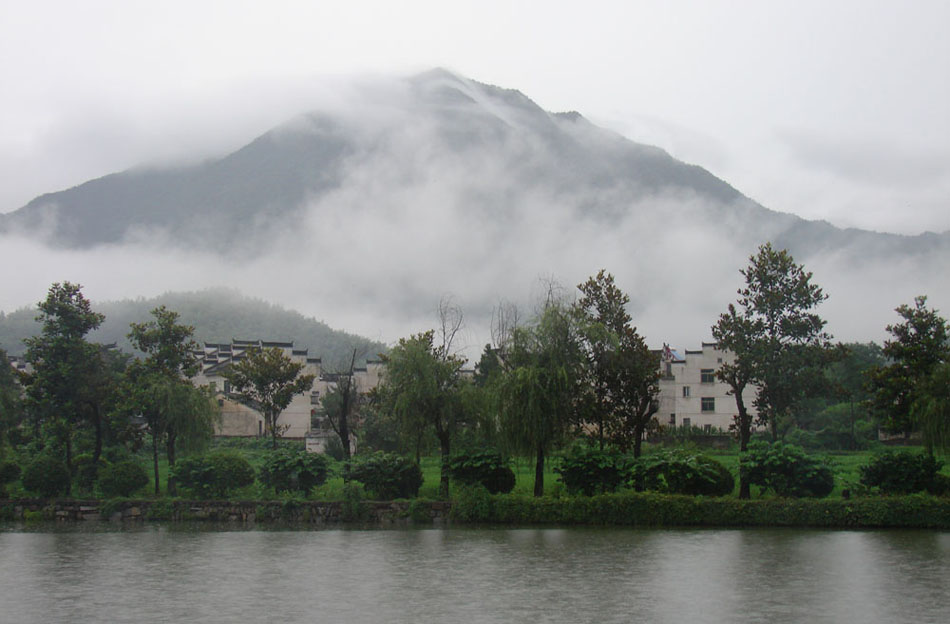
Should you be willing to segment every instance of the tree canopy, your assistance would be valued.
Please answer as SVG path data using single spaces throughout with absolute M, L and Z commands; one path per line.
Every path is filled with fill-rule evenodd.
M 266 432 L 271 436 L 273 449 L 277 450 L 277 440 L 287 428 L 279 424 L 279 417 L 296 395 L 312 388 L 315 376 L 311 374 L 301 374 L 304 364 L 299 362 L 295 362 L 278 347 L 250 350 L 245 358 L 233 364 L 224 374 L 231 384 L 233 392 L 247 403 L 255 407 L 264 417 Z

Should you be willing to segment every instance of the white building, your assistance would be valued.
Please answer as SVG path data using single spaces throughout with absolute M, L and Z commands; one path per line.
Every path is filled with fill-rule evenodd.
M 223 374 L 231 364 L 244 358 L 250 349 L 280 348 L 291 360 L 303 364 L 301 374 L 314 374 L 314 381 L 310 389 L 294 396 L 291 402 L 278 418 L 278 424 L 288 427 L 282 437 L 301 439 L 306 438 L 311 431 L 312 418 L 318 414 L 320 399 L 336 382 L 337 376 L 323 372 L 321 359 L 309 357 L 307 349 L 295 349 L 293 342 L 270 342 L 258 340 L 234 340 L 229 344 L 205 343 L 203 349 L 197 353 L 201 364 L 201 371 L 193 380 L 194 385 L 210 385 L 216 394 L 221 411 L 221 423 L 214 434 L 221 436 L 255 437 L 264 435 L 264 417 L 252 407 L 242 402 L 232 393 L 230 384 Z M 368 361 L 366 366 L 353 371 L 359 393 L 364 394 L 379 384 L 381 361 Z
M 717 429 L 728 430 L 738 412 L 734 396 L 728 394 L 730 387 L 716 378 L 716 372 L 722 364 L 730 362 L 733 357 L 731 353 L 718 348 L 717 343 L 703 343 L 701 350 L 687 350 L 681 353 L 665 344 L 660 357 L 661 367 L 659 409 L 656 416 L 660 424 L 667 427 L 699 427 L 709 432 Z M 756 411 L 753 405 L 756 388 L 750 385 L 744 391 L 743 398 L 750 415 L 755 416 Z

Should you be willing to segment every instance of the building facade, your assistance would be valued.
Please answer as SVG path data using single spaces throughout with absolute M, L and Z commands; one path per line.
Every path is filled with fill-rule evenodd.
M 256 437 L 264 435 L 264 418 L 254 407 L 243 402 L 233 392 L 224 374 L 232 364 L 243 359 L 251 349 L 279 348 L 290 359 L 303 365 L 301 373 L 314 375 L 313 385 L 306 391 L 294 396 L 291 402 L 278 418 L 278 424 L 288 427 L 282 437 L 300 439 L 307 438 L 313 429 L 316 434 L 325 429 L 320 420 L 320 399 L 336 382 L 338 375 L 325 372 L 320 358 L 310 357 L 307 349 L 295 349 L 293 342 L 270 342 L 258 340 L 235 340 L 225 344 L 206 343 L 196 354 L 201 364 L 201 372 L 192 380 L 195 385 L 209 385 L 215 393 L 221 410 L 221 420 L 214 435 L 223 436 Z M 354 369 L 354 376 L 358 392 L 364 395 L 379 384 L 382 362 L 370 359 L 364 367 Z M 318 443 L 321 449 L 325 446 Z
M 687 350 L 682 353 L 665 345 L 660 355 L 661 375 L 659 385 L 659 409 L 656 416 L 660 424 L 668 428 L 687 427 L 698 427 L 710 433 L 716 430 L 728 431 L 738 413 L 734 396 L 730 394 L 730 387 L 717 379 L 716 373 L 723 363 L 730 363 L 734 357 L 731 353 L 720 349 L 717 344 L 703 342 L 701 350 Z M 757 388 L 750 385 L 744 390 L 743 399 L 750 414 L 754 417 L 756 413 L 753 402 Z

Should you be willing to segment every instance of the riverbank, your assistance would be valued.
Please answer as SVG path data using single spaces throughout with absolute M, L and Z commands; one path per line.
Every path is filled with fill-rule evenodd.
M 921 495 L 843 499 L 764 499 L 746 500 L 663 495 L 651 493 L 608 494 L 590 497 L 548 498 L 508 495 L 489 495 L 481 490 L 462 490 L 453 502 L 424 500 L 400 501 L 308 501 L 296 499 L 281 501 L 99 500 L 56 500 L 34 499 L 0 500 L 0 520 L 73 522 L 96 521 L 127 522 L 169 521 L 221 521 L 239 523 L 289 522 L 310 525 L 364 525 L 375 526 L 467 524 L 593 526 L 668 527 L 690 526 L 723 527 L 919 528 L 950 529 L 950 498 Z

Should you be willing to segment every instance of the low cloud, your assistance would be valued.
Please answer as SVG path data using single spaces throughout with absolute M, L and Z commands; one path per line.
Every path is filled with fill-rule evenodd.
M 442 127 L 399 112 L 406 93 L 394 83 L 375 96 L 376 105 L 347 106 L 342 95 L 336 110 L 346 122 L 362 129 L 362 157 L 351 161 L 338 189 L 305 202 L 300 216 L 248 253 L 226 257 L 179 244 L 160 231 L 137 231 L 122 243 L 83 251 L 55 250 L 26 238 L 7 235 L 0 240 L 7 263 L 19 269 L 4 279 L 0 308 L 7 311 L 42 300 L 50 283 L 66 280 L 81 283 L 87 296 L 99 301 L 223 286 L 288 307 L 342 329 L 390 343 L 405 335 L 434 327 L 440 298 L 450 293 L 466 314 L 465 353 L 473 359 L 488 340 L 492 307 L 500 298 L 516 303 L 529 317 L 539 276 L 553 276 L 569 289 L 603 268 L 614 274 L 620 287 L 630 295 L 633 321 L 652 347 L 667 342 L 682 348 L 696 348 L 711 337 L 710 327 L 743 285 L 740 272 L 758 245 L 781 231 L 764 229 L 739 206 L 714 205 L 690 193 L 630 193 L 625 188 L 574 188 L 526 180 L 525 172 L 555 167 L 543 145 L 533 145 L 515 132 L 501 153 L 446 143 Z M 927 293 L 936 307 L 950 310 L 946 255 L 928 255 L 896 261 L 892 256 L 864 257 L 856 264 L 856 250 L 844 248 L 799 258 L 831 297 L 821 310 L 832 333 L 842 340 L 881 340 L 895 306 Z M 592 213 L 590 206 L 609 206 L 607 213 Z M 460 128 L 477 134 L 483 127 Z

